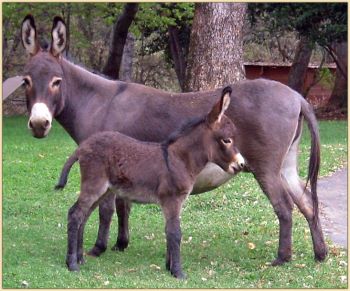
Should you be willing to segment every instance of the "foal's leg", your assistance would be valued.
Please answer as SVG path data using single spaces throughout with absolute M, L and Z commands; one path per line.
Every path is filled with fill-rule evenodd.
M 115 195 L 110 190 L 106 195 L 106 196 L 102 198 L 99 204 L 99 226 L 97 239 L 94 246 L 87 254 L 93 256 L 98 257 L 106 250 L 109 237 L 109 233 L 111 221 L 115 210 Z
M 82 245 L 82 236 L 80 236 L 80 243 L 79 240 L 79 230 L 82 225 L 87 218 L 87 214 L 91 213 L 91 209 L 93 206 L 106 191 L 108 187 L 108 185 L 104 179 L 92 179 L 86 183 L 82 182 L 81 193 L 79 197 L 77 202 L 72 206 L 68 213 L 68 246 L 67 250 L 66 263 L 70 271 L 79 271 L 78 260 L 78 247 Z
M 292 253 L 292 219 L 293 201 L 284 185 L 280 175 L 275 173 L 264 173 L 264 176 L 256 176 L 259 183 L 264 192 L 267 196 L 271 203 L 278 218 L 279 222 L 279 241 L 278 254 L 276 259 L 272 262 L 272 266 L 281 265 L 286 262 L 290 261 Z
M 124 251 L 125 248 L 127 248 L 129 241 L 129 227 L 128 223 L 129 219 L 129 215 L 131 207 L 131 202 L 128 201 L 120 198 L 116 198 L 115 200 L 116 210 L 118 218 L 118 236 L 116 244 L 112 247 L 112 250 L 120 251 Z
M 78 239 L 77 254 L 77 258 L 78 264 L 84 264 L 85 262 L 84 255 L 83 242 L 84 230 L 86 223 L 92 212 L 93 212 L 97 205 L 97 203 L 95 203 L 89 210 L 82 223 L 78 231 Z
M 290 190 L 291 196 L 294 202 L 305 217 L 309 225 L 312 238 L 315 257 L 315 259 L 320 261 L 324 260 L 327 255 L 327 247 L 325 243 L 320 221 L 319 218 L 314 216 L 312 199 L 310 191 L 306 189 L 304 193 L 305 185 L 301 181 L 298 174 L 297 167 L 297 159 L 298 141 L 295 141 L 291 147 L 287 155 L 283 164 L 282 170 L 282 174 Z
M 180 254 L 180 248 L 182 233 L 181 235 L 180 220 L 180 216 L 182 204 L 186 196 L 185 195 L 181 196 L 170 197 L 166 198 L 161 201 L 161 205 L 162 209 L 166 222 L 165 230 L 166 234 L 167 245 L 166 262 L 166 269 L 170 271 L 173 276 L 180 279 L 184 279 L 185 275 L 182 270 Z

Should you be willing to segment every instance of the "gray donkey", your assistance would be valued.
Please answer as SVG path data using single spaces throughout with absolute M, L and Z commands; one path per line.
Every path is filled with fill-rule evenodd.
M 142 203 L 156 203 L 161 206 L 166 222 L 165 232 L 167 241 L 166 268 L 177 278 L 184 278 L 180 260 L 180 244 L 181 240 L 180 217 L 181 209 L 185 200 L 192 191 L 196 178 L 209 162 L 215 163 L 228 173 L 234 174 L 244 168 L 244 160 L 234 144 L 236 130 L 232 121 L 223 114 L 228 107 L 230 102 L 231 87 L 225 87 L 220 100 L 212 109 L 209 114 L 201 118 L 194 119 L 172 135 L 162 143 L 142 142 L 117 132 L 103 132 L 96 134 L 85 140 L 67 161 L 63 169 L 59 183 L 63 188 L 66 183 L 69 170 L 75 162 L 79 159 L 81 174 L 81 190 L 78 200 L 70 209 L 68 213 L 68 247 L 66 261 L 69 270 L 74 271 L 80 270 L 78 264 L 83 262 L 83 236 L 84 226 L 89 216 L 104 195 L 115 195 L 130 201 Z

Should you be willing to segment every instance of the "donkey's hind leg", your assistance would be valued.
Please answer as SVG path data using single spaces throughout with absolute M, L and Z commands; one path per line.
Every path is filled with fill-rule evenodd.
M 278 218 L 279 222 L 279 241 L 278 254 L 276 259 L 272 263 L 273 266 L 285 264 L 283 263 L 290 261 L 292 254 L 292 218 L 293 202 L 287 190 L 284 186 L 280 175 L 276 173 L 271 173 L 265 172 L 263 176 L 256 176 L 257 179 L 262 189 L 270 201 Z
M 110 226 L 115 209 L 115 195 L 110 190 L 101 200 L 99 206 L 99 226 L 97 239 L 94 246 L 87 254 L 91 256 L 98 257 L 106 250 L 108 242 Z
M 299 177 L 297 169 L 297 156 L 298 144 L 300 137 L 292 145 L 288 153 L 287 154 L 282 167 L 282 175 L 286 182 L 290 190 L 289 191 L 294 202 L 305 217 L 309 225 L 310 230 L 312 238 L 315 257 L 315 259 L 320 261 L 324 260 L 327 255 L 327 247 L 325 243 L 323 234 L 320 222 L 319 217 L 315 217 L 313 210 L 313 205 L 310 191 L 306 189 L 304 183 L 302 183 Z

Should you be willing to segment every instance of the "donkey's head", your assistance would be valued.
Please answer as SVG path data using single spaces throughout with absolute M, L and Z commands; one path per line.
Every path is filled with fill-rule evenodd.
M 52 119 L 60 113 L 64 105 L 64 101 L 62 97 L 62 88 L 63 72 L 60 63 L 61 54 L 64 50 L 66 45 L 66 27 L 63 19 L 59 17 L 55 17 L 53 21 L 53 26 L 51 32 L 51 44 L 48 50 L 40 47 L 37 35 L 34 19 L 31 15 L 27 15 L 23 20 L 21 29 L 22 43 L 30 57 L 28 62 L 24 70 L 23 79 L 25 87 L 25 92 L 27 100 L 27 108 L 30 115 L 28 123 L 28 127 L 31 131 L 34 137 L 41 138 L 46 137 L 51 128 Z
M 236 129 L 233 122 L 224 114 L 230 103 L 230 95 L 233 90 L 229 87 L 225 87 L 222 92 L 221 98 L 217 104 L 216 103 L 206 118 L 206 123 L 210 129 L 207 138 L 207 144 L 210 148 L 209 160 L 219 166 L 225 171 L 232 174 L 244 168 L 245 164 L 245 160 L 239 152 L 235 145 Z

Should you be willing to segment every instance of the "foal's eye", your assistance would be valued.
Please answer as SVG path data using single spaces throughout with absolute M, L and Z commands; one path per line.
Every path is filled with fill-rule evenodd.
M 58 87 L 61 83 L 62 80 L 60 79 L 56 79 L 52 84 L 52 86 L 54 86 Z
M 232 139 L 230 138 L 226 138 L 222 140 L 223 143 L 227 145 L 231 144 L 232 143 Z

